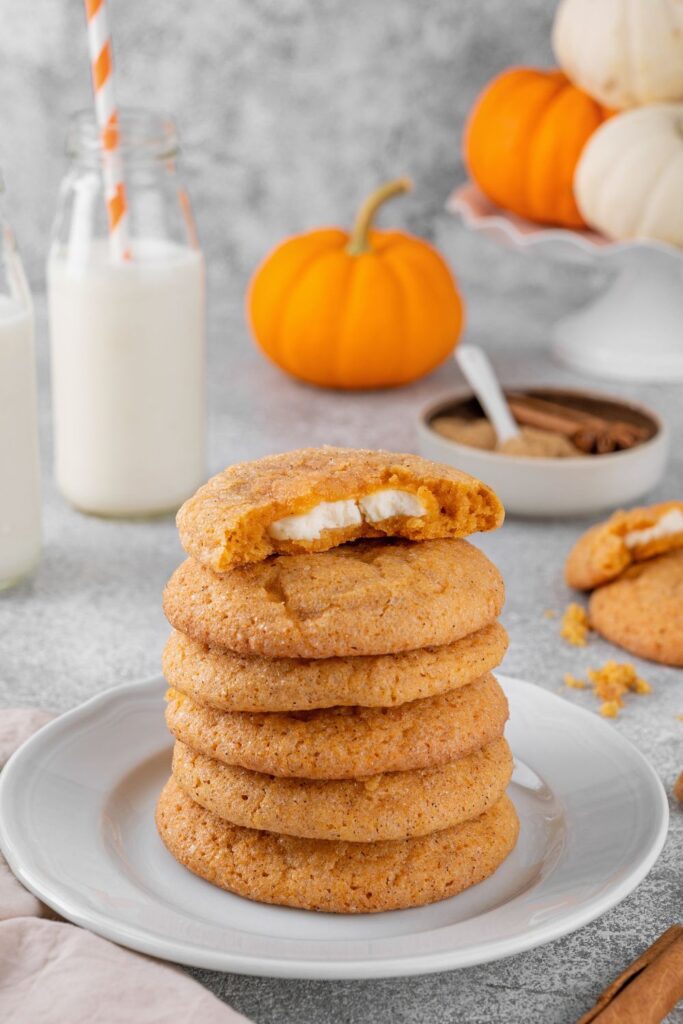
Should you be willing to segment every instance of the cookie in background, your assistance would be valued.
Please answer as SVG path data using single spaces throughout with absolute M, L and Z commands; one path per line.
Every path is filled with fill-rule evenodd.
M 672 666 L 683 666 L 683 501 L 671 501 L 615 513 L 609 520 L 595 525 L 581 536 L 567 557 L 564 574 L 569 585 L 579 589 L 592 591 L 589 601 L 590 625 L 607 640 L 640 657 Z

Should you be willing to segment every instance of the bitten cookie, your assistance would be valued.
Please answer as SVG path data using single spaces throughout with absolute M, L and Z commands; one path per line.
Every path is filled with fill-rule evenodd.
M 198 702 L 221 710 L 259 712 L 308 710 L 336 706 L 391 706 L 439 694 L 473 682 L 500 664 L 507 647 L 507 635 L 500 623 L 494 623 L 450 645 L 382 656 L 307 660 L 283 658 L 272 660 L 209 648 L 174 630 L 166 644 L 162 661 L 164 675 L 170 685 Z
M 683 666 L 683 548 L 629 567 L 617 580 L 593 591 L 589 604 L 589 615 L 592 627 L 609 641 L 643 658 L 673 666 Z
M 519 822 L 511 801 L 506 796 L 478 818 L 423 837 L 366 844 L 290 837 L 234 826 L 193 802 L 170 778 L 157 804 L 156 821 L 160 836 L 171 854 L 188 869 L 215 885 L 252 900 L 307 909 L 341 913 L 377 912 L 427 904 L 456 894 L 490 876 L 508 856 L 517 841 Z
M 359 537 L 398 536 L 413 540 L 460 537 L 499 526 L 503 519 L 503 507 L 491 488 L 452 467 L 433 463 L 414 455 L 330 447 L 293 451 L 231 466 L 211 479 L 179 509 L 177 520 L 181 541 L 187 553 L 216 572 L 226 572 L 238 565 L 262 561 L 271 554 L 322 551 Z
M 389 708 L 337 708 L 291 713 L 252 714 L 220 711 L 196 704 L 177 691 L 169 690 L 165 721 L 173 736 L 193 749 L 228 764 L 237 764 L 252 771 L 280 776 L 311 779 L 346 779 L 437 766 L 471 753 L 501 737 L 509 713 L 506 697 L 495 678 L 489 677 L 442 695 Z
M 322 658 L 389 654 L 431 646 L 446 646 L 492 623 L 499 616 L 505 598 L 501 574 L 480 550 L 463 540 L 437 540 L 418 543 L 402 540 L 360 541 L 317 554 L 283 555 L 218 576 L 190 558 L 178 567 L 165 588 L 163 606 L 170 625 L 202 644 L 269 658 Z
M 456 825 L 482 814 L 501 799 L 510 780 L 513 768 L 512 756 L 506 741 L 502 738 L 468 756 L 433 769 L 382 774 L 359 780 L 338 780 L 326 781 L 280 778 L 230 766 L 198 753 L 181 743 L 174 745 L 173 777 L 181 789 L 198 804 L 233 824 L 249 828 L 308 838 L 365 842 L 421 836 Z
M 631 564 L 683 546 L 683 501 L 670 501 L 662 503 L 614 513 L 606 522 L 596 524 L 580 537 L 567 558 L 565 572 L 567 583 L 576 589 L 589 590 L 615 579 Z

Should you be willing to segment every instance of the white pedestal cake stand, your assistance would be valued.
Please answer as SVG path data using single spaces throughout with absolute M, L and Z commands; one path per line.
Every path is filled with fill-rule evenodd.
M 606 261 L 616 272 L 616 278 L 599 297 L 577 312 L 558 321 L 554 328 L 553 352 L 563 363 L 585 373 L 614 379 L 648 381 L 683 381 L 683 251 L 667 244 L 651 241 L 611 242 L 594 232 L 542 227 L 510 214 L 491 203 L 473 184 L 467 184 L 456 190 L 448 200 L 447 209 L 460 217 L 469 229 L 481 232 L 504 245 L 524 251 L 541 251 L 551 257 L 570 257 L 585 262 Z

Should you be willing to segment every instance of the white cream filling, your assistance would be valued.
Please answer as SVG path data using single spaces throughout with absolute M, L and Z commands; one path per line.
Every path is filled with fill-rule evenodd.
M 269 526 L 268 531 L 273 538 L 280 540 L 311 540 L 319 538 L 323 530 L 341 528 L 362 523 L 361 512 L 356 502 L 352 499 L 333 502 L 321 502 L 307 513 L 288 516 L 276 521 Z
M 383 489 L 370 494 L 360 499 L 358 503 L 363 517 L 366 521 L 373 523 L 397 516 L 414 517 L 424 516 L 426 509 L 415 493 L 392 489 Z
M 624 543 L 630 549 L 647 543 L 683 532 L 683 511 L 676 509 L 672 509 L 660 518 L 656 524 L 651 527 L 640 530 L 632 531 L 624 536 Z
M 334 502 L 321 502 L 307 513 L 285 517 L 272 523 L 267 530 L 275 540 L 317 540 L 325 529 L 337 529 L 359 524 L 364 521 L 375 523 L 397 516 L 414 517 L 424 516 L 426 508 L 414 493 L 388 488 L 379 490 L 360 499 L 347 499 Z

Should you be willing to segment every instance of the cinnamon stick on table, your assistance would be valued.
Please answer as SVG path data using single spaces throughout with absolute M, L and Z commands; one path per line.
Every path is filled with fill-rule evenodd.
M 592 1010 L 580 1018 L 578 1024 L 659 1024 L 683 997 L 683 925 L 677 924 L 670 928 L 632 964 L 601 994 Z

